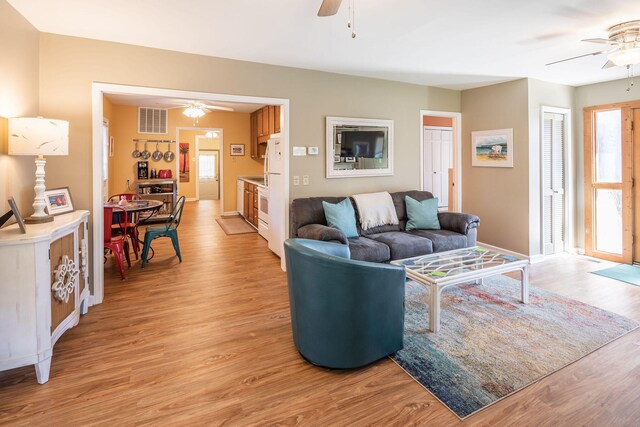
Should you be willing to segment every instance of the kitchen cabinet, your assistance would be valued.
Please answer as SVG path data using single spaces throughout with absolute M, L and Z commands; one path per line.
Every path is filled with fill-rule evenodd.
M 280 105 L 272 106 L 274 107 L 273 132 L 271 133 L 280 133 L 281 131 L 281 126 L 280 117 L 281 109 Z
M 78 324 L 81 314 L 87 314 L 89 301 L 88 275 L 88 210 L 80 210 L 56 216 L 52 222 L 26 225 L 26 235 L 19 232 L 17 223 L 0 230 L 0 319 L 0 371 L 34 364 L 38 383 L 42 384 L 48 381 L 54 345 L 64 332 Z
M 272 105 L 270 106 L 266 106 L 251 113 L 250 119 L 251 133 L 250 131 L 251 145 L 251 158 L 260 158 L 264 157 L 265 145 L 272 134 L 281 132 L 280 119 L 280 115 L 281 107 Z
M 259 157 L 258 140 L 258 125 L 257 118 L 258 116 L 256 111 L 250 115 L 250 151 L 251 157 L 255 159 Z
M 256 185 L 245 181 L 244 186 L 244 207 L 243 205 L 244 216 L 247 221 L 254 226 L 257 227 L 258 223 L 258 194 Z

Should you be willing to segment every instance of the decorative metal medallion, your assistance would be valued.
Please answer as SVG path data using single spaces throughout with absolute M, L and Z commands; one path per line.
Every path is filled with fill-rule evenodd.
M 54 293 L 54 297 L 58 302 L 67 303 L 71 294 L 72 294 L 77 283 L 79 275 L 79 270 L 76 266 L 75 262 L 66 255 L 64 255 L 61 262 L 55 270 L 55 277 L 52 286 L 52 290 Z

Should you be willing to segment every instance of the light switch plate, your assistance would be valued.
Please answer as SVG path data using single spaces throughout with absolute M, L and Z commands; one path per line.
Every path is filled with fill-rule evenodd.
M 293 184 L 294 186 L 298 186 L 300 183 L 300 181 L 299 176 L 293 176 Z
M 303 175 L 303 185 L 309 185 L 309 175 Z
M 319 153 L 319 148 L 316 146 L 311 146 L 313 147 L 308 147 L 308 154 L 311 155 L 318 155 Z
M 293 149 L 293 156 L 306 156 L 307 150 L 306 152 L 306 147 L 294 146 Z

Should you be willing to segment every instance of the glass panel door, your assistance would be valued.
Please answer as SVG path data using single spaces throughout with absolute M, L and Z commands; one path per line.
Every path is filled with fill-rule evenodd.
M 595 108 L 585 110 L 585 252 L 589 255 L 618 262 L 630 263 L 632 252 L 632 171 L 630 110 L 626 107 L 601 109 Z

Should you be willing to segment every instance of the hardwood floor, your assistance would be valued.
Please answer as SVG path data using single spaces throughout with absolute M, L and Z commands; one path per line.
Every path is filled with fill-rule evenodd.
M 635 331 L 462 422 L 388 358 L 359 370 L 335 371 L 318 368 L 304 361 L 294 348 L 291 337 L 286 279 L 278 258 L 268 250 L 266 242 L 256 234 L 226 236 L 214 220 L 215 202 L 188 202 L 179 231 L 184 263 L 179 263 L 168 240 L 155 242 L 156 256 L 142 271 L 138 260 L 127 272 L 127 280 L 121 281 L 111 259 L 106 263 L 105 304 L 91 307 L 78 326 L 65 333 L 55 347 L 49 383 L 38 386 L 32 366 L 0 372 L 0 424 L 13 425 L 363 425 L 533 425 L 608 426 L 639 425 L 640 410 L 640 330 Z M 604 266 L 581 257 L 558 256 L 531 267 L 532 284 L 640 321 L 640 288 L 587 273 Z

